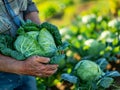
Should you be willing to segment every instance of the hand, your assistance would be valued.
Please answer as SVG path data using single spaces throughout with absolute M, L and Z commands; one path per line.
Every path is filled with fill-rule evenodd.
M 57 70 L 58 65 L 50 65 L 48 64 L 49 60 L 49 58 L 41 57 L 37 56 L 33 56 L 29 58 L 24 61 L 22 61 L 22 67 L 23 65 L 22 70 L 21 74 L 22 73 L 23 74 L 35 76 L 43 77 L 47 77 L 54 74 Z

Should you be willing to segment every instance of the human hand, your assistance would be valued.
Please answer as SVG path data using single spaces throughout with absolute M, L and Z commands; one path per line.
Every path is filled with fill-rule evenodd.
M 35 76 L 43 77 L 47 77 L 53 75 L 57 70 L 58 65 L 52 65 L 48 64 L 49 60 L 49 58 L 41 57 L 37 56 L 33 56 L 31 57 L 30 57 L 24 61 L 22 61 L 22 69 L 21 73 L 23 74 Z

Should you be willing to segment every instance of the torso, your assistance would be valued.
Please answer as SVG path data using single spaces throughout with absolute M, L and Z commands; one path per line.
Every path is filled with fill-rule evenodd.
M 16 34 L 17 27 L 16 26 L 12 20 L 12 19 L 7 12 L 5 7 L 2 1 L 3 0 L 0 0 L 0 33 L 5 33 L 9 34 L 13 36 L 17 35 Z M 19 15 L 20 18 L 23 19 L 23 11 L 26 10 L 27 6 L 27 0 L 8 0 L 8 1 L 10 4 L 16 15 Z

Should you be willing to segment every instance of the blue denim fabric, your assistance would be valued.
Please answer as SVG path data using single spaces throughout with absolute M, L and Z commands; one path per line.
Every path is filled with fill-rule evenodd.
M 0 90 L 37 90 L 35 77 L 24 75 L 11 74 L 11 73 L 0 72 Z

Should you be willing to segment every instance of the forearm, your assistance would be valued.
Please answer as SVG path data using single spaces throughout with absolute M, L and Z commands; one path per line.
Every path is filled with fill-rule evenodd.
M 23 61 L 18 61 L 10 57 L 5 56 L 1 54 L 0 55 L 0 71 L 5 72 L 13 73 L 20 74 L 21 70 L 21 66 L 22 68 L 21 64 L 22 66 L 21 62 Z
M 40 24 L 40 20 L 39 17 L 38 12 L 31 12 L 29 13 L 25 16 L 26 21 L 28 19 L 29 19 L 34 22 L 38 24 Z
M 49 59 L 44 57 L 34 56 L 30 57 L 24 61 L 18 61 L 10 57 L 5 56 L 0 54 L 0 72 L 6 72 L 18 74 L 25 75 L 37 76 L 42 77 L 47 77 L 55 73 L 57 70 L 58 65 L 47 65 L 47 64 L 49 61 Z

